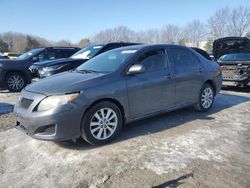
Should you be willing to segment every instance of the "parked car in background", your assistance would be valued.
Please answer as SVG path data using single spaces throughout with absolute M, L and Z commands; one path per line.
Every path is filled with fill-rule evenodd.
M 212 59 L 208 53 L 206 51 L 199 48 L 193 47 L 191 47 L 192 49 L 199 53 L 205 58 L 208 60 L 212 60 Z
M 40 48 L 34 49 L 23 54 L 14 59 L 10 60 L 0 60 L 0 88 L 5 88 L 13 92 L 21 91 L 27 84 L 31 83 L 31 73 L 29 69 L 29 68 L 32 64 L 36 62 L 43 61 L 51 59 L 63 58 L 64 57 L 69 57 L 77 51 L 79 50 L 79 48 L 67 47 L 47 47 L 45 48 Z
M 157 114 L 181 108 L 192 105 L 199 111 L 207 111 L 212 107 L 215 95 L 220 91 L 222 79 L 221 76 L 221 69 L 217 63 L 206 59 L 201 55 L 190 48 L 174 45 L 136 45 L 116 49 L 103 53 L 89 60 L 80 66 L 74 71 L 62 73 L 31 84 L 24 89 L 21 93 L 21 97 L 14 107 L 14 113 L 17 118 L 16 127 L 31 136 L 38 139 L 58 141 L 73 139 L 81 137 L 91 144 L 104 144 L 112 140 L 119 132 L 125 123 L 130 122 L 151 116 Z
M 21 54 L 13 52 L 4 52 L 4 56 L 10 57 L 8 58 L 10 59 L 14 59 L 19 56 L 21 55 Z
M 213 52 L 210 52 L 208 53 L 211 59 L 214 60 L 214 57 Z
M 227 38 L 222 38 L 214 41 L 213 47 L 213 51 L 215 58 L 218 62 L 222 68 L 223 82 L 224 85 L 231 85 L 245 87 L 249 85 L 250 81 L 250 41 L 248 38 L 240 37 L 225 37 Z
M 0 54 L 0 60 L 3 59 L 9 59 L 9 58 L 1 53 Z
M 88 60 L 102 53 L 112 49 L 128 46 L 133 45 L 138 45 L 138 43 L 113 42 L 115 43 L 99 44 L 97 44 L 89 45 L 74 54 L 69 58 L 65 58 L 53 60 L 51 60 L 35 63 L 30 67 L 30 71 L 32 72 L 33 76 L 34 77 L 43 78 L 56 74 L 74 69 Z

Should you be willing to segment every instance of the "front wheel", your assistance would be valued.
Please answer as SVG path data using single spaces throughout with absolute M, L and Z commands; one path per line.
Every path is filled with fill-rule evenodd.
M 208 83 L 204 84 L 200 92 L 199 98 L 195 106 L 195 107 L 198 111 L 205 112 L 209 110 L 212 106 L 214 101 L 214 91 L 213 87 L 209 84 Z
M 81 133 L 82 138 L 86 140 L 88 142 L 93 145 L 99 145 L 104 144 L 109 142 L 118 134 L 121 129 L 123 122 L 122 114 L 119 108 L 113 103 L 108 101 L 104 101 L 97 104 L 87 111 L 83 118 L 82 124 Z
M 14 73 L 16 72 L 12 73 L 11 73 L 6 76 L 5 83 L 7 89 L 12 92 L 18 92 L 22 90 L 26 85 L 27 84 L 26 79 L 23 74 L 19 73 Z

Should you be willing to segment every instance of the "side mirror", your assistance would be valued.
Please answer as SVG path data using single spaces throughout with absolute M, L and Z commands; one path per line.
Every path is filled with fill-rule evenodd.
M 136 65 L 132 65 L 129 69 L 127 73 L 129 75 L 131 75 L 145 72 L 145 67 L 143 65 L 139 64 L 134 64 Z
M 32 62 L 34 62 L 38 61 L 38 58 L 36 57 L 32 57 Z

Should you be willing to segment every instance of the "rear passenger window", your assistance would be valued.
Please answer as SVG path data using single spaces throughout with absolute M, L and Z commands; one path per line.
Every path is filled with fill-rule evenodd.
M 157 71 L 157 70 L 161 70 L 167 67 L 167 60 L 165 52 L 165 50 L 154 50 L 145 53 L 137 60 L 137 64 L 142 64 L 145 68 L 146 72 Z
M 195 57 L 194 56 L 191 52 L 185 49 L 180 49 L 174 48 L 176 49 L 171 49 L 172 54 L 174 59 L 175 64 L 177 67 L 181 67 L 190 65 L 199 64 L 199 62 L 197 58 Z

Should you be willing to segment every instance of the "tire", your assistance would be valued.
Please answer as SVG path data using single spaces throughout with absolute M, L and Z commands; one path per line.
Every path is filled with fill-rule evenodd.
M 108 101 L 104 101 L 99 103 L 95 105 L 86 112 L 83 118 L 81 128 L 81 137 L 89 143 L 93 145 L 100 145 L 105 144 L 111 141 L 112 140 L 117 136 L 121 129 L 123 124 L 123 119 L 121 111 L 118 106 L 113 103 Z
M 209 110 L 212 106 L 214 102 L 214 98 L 215 94 L 213 87 L 210 84 L 206 83 L 205 83 L 201 89 L 197 103 L 195 105 L 196 110 L 200 111 L 201 112 L 205 112 Z
M 12 72 L 14 73 L 10 73 L 6 76 L 5 83 L 6 88 L 11 92 L 18 92 L 22 90 L 27 84 L 27 82 L 25 76 L 23 74 L 16 72 Z

